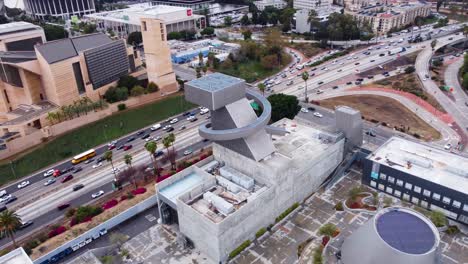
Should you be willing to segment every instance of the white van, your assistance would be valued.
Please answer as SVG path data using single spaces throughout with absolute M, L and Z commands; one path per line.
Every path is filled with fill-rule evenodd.
M 161 124 L 157 123 L 159 124 L 155 124 L 149 129 L 152 131 L 153 131 L 157 130 L 161 128 Z

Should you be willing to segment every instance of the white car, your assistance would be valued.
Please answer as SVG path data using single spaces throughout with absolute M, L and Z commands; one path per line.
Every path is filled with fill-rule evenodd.
M 172 125 L 167 125 L 163 127 L 163 130 L 168 130 L 171 126 Z
M 426 81 L 427 81 L 427 78 L 424 78 L 421 80 Z
M 444 148 L 446 150 L 450 150 L 451 148 L 451 144 L 449 143 L 445 145 Z
M 153 138 L 154 141 L 158 141 L 161 140 L 161 136 L 157 136 Z
M 301 110 L 300 111 L 304 113 L 308 113 L 309 111 L 309 110 L 305 108 L 301 108 Z
M 56 179 L 54 178 L 52 178 L 48 180 L 44 183 L 44 186 L 47 186 L 52 184 L 56 182 Z
M 175 118 L 171 120 L 170 123 L 170 124 L 174 124 L 178 122 L 178 120 L 179 119 Z
M 103 192 L 105 191 L 101 190 L 93 194 L 92 195 L 93 200 L 94 199 L 99 197 L 103 195 L 105 193 Z
M 120 168 L 115 168 L 111 170 L 114 174 L 114 172 L 117 173 L 121 171 Z
M 21 182 L 21 183 L 17 185 L 18 189 L 21 189 L 29 185 L 31 183 L 28 181 L 25 181 Z
M 146 137 L 145 141 L 148 142 L 152 140 L 153 140 L 155 139 L 151 136 L 147 138 Z
M 321 118 L 324 116 L 318 112 L 316 112 L 315 111 L 314 116 Z
M 204 107 L 203 106 L 200 110 L 200 114 L 203 115 L 209 112 L 209 109 Z
M 192 152 L 192 150 L 190 149 L 186 150 L 185 150 L 183 154 L 184 154 L 184 156 L 190 155 Z
M 43 176 L 44 174 L 44 177 L 47 177 L 52 176 L 55 170 L 53 169 L 51 169 L 49 170 L 45 172 L 44 172 Z
M 157 123 L 159 124 L 155 124 L 149 129 L 152 131 L 153 131 L 157 130 L 161 128 L 161 124 Z
M 185 120 L 190 121 L 191 121 L 197 117 L 194 116 L 190 116 Z
M 92 168 L 97 168 L 102 166 L 102 162 L 100 162 L 98 163 L 93 165 Z
M 0 198 L 0 202 L 3 202 L 8 200 L 11 199 L 12 195 L 11 194 L 7 194 L 9 195 L 6 195 Z

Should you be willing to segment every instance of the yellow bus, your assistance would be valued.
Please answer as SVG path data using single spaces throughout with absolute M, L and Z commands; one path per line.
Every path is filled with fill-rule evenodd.
M 92 150 L 89 150 L 73 157 L 72 161 L 72 164 L 77 164 L 95 156 L 96 154 L 95 150 L 94 149 L 90 149 Z

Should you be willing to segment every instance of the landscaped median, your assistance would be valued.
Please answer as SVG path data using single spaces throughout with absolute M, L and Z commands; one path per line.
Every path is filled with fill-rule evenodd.
M 56 138 L 49 142 L 18 158 L 11 163 L 9 161 L 0 165 L 0 185 L 25 176 L 52 164 L 71 157 L 99 145 L 120 137 L 154 123 L 162 121 L 196 106 L 184 100 L 183 95 L 177 94 L 148 105 L 120 112 L 98 121 L 84 126 Z

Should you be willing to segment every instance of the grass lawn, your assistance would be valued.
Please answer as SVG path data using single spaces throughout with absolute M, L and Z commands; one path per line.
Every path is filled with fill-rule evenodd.
M 307 57 L 309 58 L 314 56 L 326 50 L 316 46 L 316 45 L 309 43 L 289 43 L 288 46 L 297 50 L 302 53 Z
M 441 134 L 431 126 L 397 101 L 393 99 L 381 96 L 371 95 L 354 95 L 350 96 L 344 96 L 321 100 L 320 105 L 334 110 L 336 106 L 345 105 L 352 107 L 361 111 L 362 116 L 369 120 L 374 119 L 386 123 L 388 127 L 410 127 L 408 134 L 412 135 L 415 133 L 419 134 L 422 138 L 435 140 L 440 138 Z
M 12 164 L 18 178 L 22 177 L 47 166 L 80 153 L 96 146 L 137 130 L 141 128 L 166 119 L 171 116 L 178 114 L 194 107 L 194 105 L 184 100 L 182 95 L 176 95 L 148 105 L 118 113 L 106 118 L 79 128 L 66 134 L 60 136 L 24 155 L 14 160 Z M 15 179 L 10 166 L 10 162 L 0 164 L 0 186 Z
M 289 54 L 283 53 L 283 62 L 281 67 L 274 69 L 270 70 L 263 67 L 260 61 L 256 61 L 250 60 L 246 62 L 241 63 L 236 67 L 227 68 L 221 67 L 214 71 L 218 71 L 225 74 L 241 78 L 246 80 L 246 82 L 251 83 L 268 77 L 277 73 L 282 70 L 282 68 L 289 64 L 291 61 L 291 57 Z

